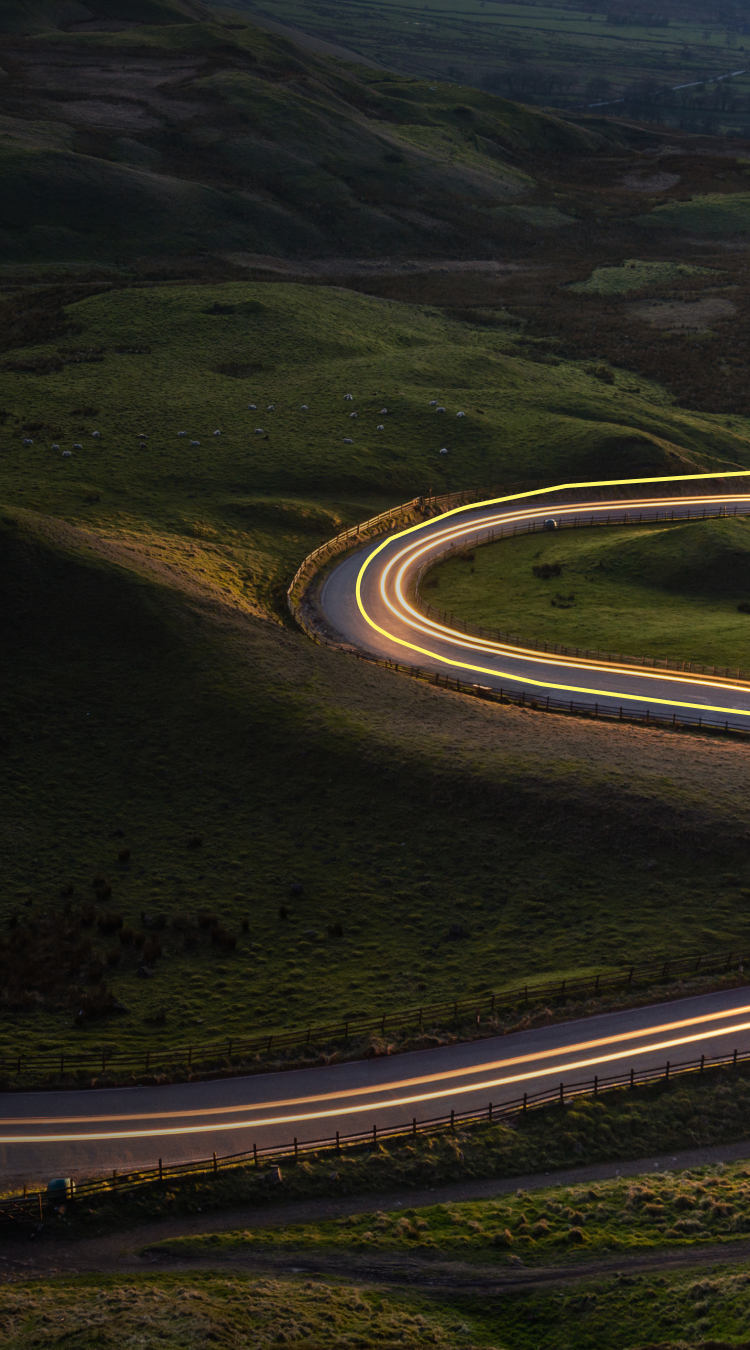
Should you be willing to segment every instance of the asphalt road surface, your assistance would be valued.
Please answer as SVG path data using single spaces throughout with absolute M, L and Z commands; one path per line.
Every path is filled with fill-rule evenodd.
M 675 520 L 700 518 L 703 513 L 749 514 L 750 495 L 717 496 L 715 482 L 710 492 L 679 497 L 644 494 L 630 500 L 569 500 L 539 499 L 492 502 L 461 508 L 367 545 L 333 569 L 321 589 L 319 603 L 329 627 L 347 643 L 369 653 L 494 690 L 524 691 L 544 706 L 545 697 L 589 704 L 609 713 L 650 712 L 659 718 L 674 717 L 750 729 L 750 686 L 727 675 L 695 674 L 543 652 L 464 634 L 459 627 L 424 616 L 413 599 L 413 584 L 420 570 L 452 546 L 472 548 L 491 532 L 494 537 L 541 528 L 551 519 L 559 529 L 576 520 L 579 525 L 634 524 L 672 516 Z
M 719 1055 L 750 1051 L 750 995 L 742 988 L 670 1003 L 624 1011 L 505 1036 L 397 1056 L 282 1073 L 169 1086 L 63 1092 L 4 1094 L 0 1133 L 0 1167 L 5 1182 L 43 1183 L 55 1176 L 81 1176 L 156 1164 L 161 1156 L 164 1164 L 244 1151 L 263 1146 L 309 1141 L 408 1122 L 511 1102 L 524 1094 L 623 1072 Z

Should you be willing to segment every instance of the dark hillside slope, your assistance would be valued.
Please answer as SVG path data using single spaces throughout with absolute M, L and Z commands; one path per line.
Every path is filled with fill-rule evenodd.
M 107 0 L 104 23 L 128 23 L 117 31 L 48 31 L 42 36 L 17 37 L 23 10 L 30 28 L 45 6 L 14 4 L 0 22 L 0 65 L 5 73 L 0 84 L 0 247 L 6 261 L 93 259 L 117 261 L 150 254 L 231 251 L 293 255 L 416 253 L 429 256 L 487 256 L 519 225 L 515 202 L 534 207 L 534 230 L 544 232 L 574 225 L 535 178 L 553 158 L 589 155 L 605 144 L 605 136 L 478 91 L 430 88 L 424 81 L 405 79 L 304 52 L 286 40 L 229 19 L 202 21 L 199 8 L 181 4 L 172 21 L 133 25 L 129 16 L 141 11 L 168 17 L 167 6 L 139 0 Z

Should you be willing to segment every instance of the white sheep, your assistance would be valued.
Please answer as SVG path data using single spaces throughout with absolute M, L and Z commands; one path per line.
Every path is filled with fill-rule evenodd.
M 353 418 L 357 418 L 357 412 L 351 412 L 353 413 L 349 414 L 350 419 Z
M 353 439 L 351 438 L 344 438 L 344 443 L 347 444 L 353 444 Z
M 381 415 L 387 415 L 388 411 L 388 409 L 384 407 L 381 410 Z
M 379 424 L 376 429 L 379 431 L 383 431 L 385 429 L 384 424 Z
M 437 406 L 436 408 L 436 412 L 439 413 L 444 413 L 446 410 L 444 406 Z
M 219 430 L 215 430 L 213 434 L 214 434 L 215 437 L 221 435 L 221 431 Z
M 448 453 L 448 452 L 447 448 L 441 448 L 439 452 L 442 455 L 444 455 Z
M 178 438 L 185 438 L 187 437 L 187 433 L 183 431 L 182 431 L 178 433 L 177 434 Z
M 275 406 L 276 405 L 267 405 L 267 411 L 273 411 Z
M 248 410 L 257 410 L 257 405 L 253 404 L 249 404 L 251 405 L 248 405 Z
M 23 445 L 26 446 L 32 446 L 33 444 L 33 439 L 27 437 L 23 439 Z
M 463 411 L 459 411 L 457 414 L 457 418 L 463 418 L 465 417 L 465 413 Z
M 308 411 L 308 405 L 301 405 L 301 410 L 304 411 Z
M 263 428 L 257 427 L 256 426 L 255 433 L 256 434 L 264 434 L 264 432 Z
M 197 440 L 191 440 L 190 442 L 190 446 L 193 447 L 199 447 L 201 443 Z
M 73 449 L 77 450 L 81 450 L 82 448 L 82 444 L 78 443 L 74 443 L 73 445 Z
M 62 452 L 62 457 L 71 457 L 73 453 L 69 450 L 67 450 Z
M 430 400 L 430 406 L 435 406 L 437 405 L 437 401 L 437 399 Z
M 347 393 L 344 397 L 345 402 L 346 401 L 353 401 L 353 396 L 351 393 Z
M 92 432 L 92 438 L 96 438 L 97 439 L 101 437 L 101 433 L 99 431 L 96 431 Z
M 52 448 L 55 452 L 60 450 L 60 445 L 56 443 L 52 444 Z

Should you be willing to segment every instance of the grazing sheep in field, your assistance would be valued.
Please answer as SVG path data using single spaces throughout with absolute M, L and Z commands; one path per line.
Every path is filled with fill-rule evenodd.
M 355 418 L 357 417 L 357 413 L 355 412 L 351 412 L 353 413 L 349 414 L 350 418 Z
M 347 444 L 353 444 L 353 439 L 351 438 L 344 438 L 344 443 Z
M 27 437 L 23 439 L 23 445 L 26 446 L 32 446 L 33 444 L 33 439 Z
M 448 453 L 448 452 L 447 448 L 441 448 L 439 452 L 442 455 L 444 455 Z
M 381 409 L 381 415 L 387 415 L 388 413 L 388 409 L 384 407 L 384 408 Z
M 73 453 L 69 450 L 67 450 L 62 452 L 62 457 L 71 457 Z
M 308 411 L 308 405 L 301 405 L 301 410 L 304 411 Z
M 101 433 L 99 431 L 95 431 L 93 432 L 92 433 L 92 438 L 99 438 L 101 437 Z
M 264 429 L 262 428 L 257 427 L 255 430 L 255 434 L 264 434 Z
M 190 446 L 193 447 L 199 447 L 201 443 L 197 440 L 191 440 L 190 442 Z
M 437 401 L 437 399 L 430 400 L 430 406 L 435 406 L 437 405 Z
M 81 450 L 82 448 L 82 444 L 80 443 L 74 443 L 73 445 L 73 449 L 77 450 Z
M 178 433 L 177 434 L 178 438 L 185 438 L 187 437 L 187 433 L 183 431 L 182 431 Z
M 463 418 L 465 417 L 465 413 L 463 411 L 459 411 L 457 414 L 457 418 Z
M 345 402 L 346 401 L 353 401 L 353 396 L 351 393 L 347 393 L 344 397 Z
M 273 411 L 275 406 L 276 405 L 267 405 L 267 411 Z
M 215 437 L 221 435 L 221 431 L 219 430 L 215 430 L 215 432 L 213 433 Z
M 60 449 L 60 445 L 56 443 L 55 442 L 52 446 L 53 451 L 59 451 Z
M 379 431 L 381 431 L 385 429 L 384 424 L 379 424 L 376 429 Z
M 249 404 L 251 405 L 248 405 L 248 410 L 257 410 L 257 405 L 253 404 Z

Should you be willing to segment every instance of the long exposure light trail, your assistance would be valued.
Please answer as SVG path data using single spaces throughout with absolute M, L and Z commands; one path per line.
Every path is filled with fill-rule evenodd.
M 0 1136 L 0 1144 L 52 1143 L 147 1138 L 209 1133 L 233 1130 L 255 1129 L 282 1124 L 297 1124 L 330 1118 L 331 1110 L 296 1111 L 274 1116 L 253 1116 L 239 1121 L 198 1124 L 137 1129 Z M 618 1051 L 562 1062 L 501 1077 L 483 1078 L 480 1082 L 462 1085 L 461 1093 L 485 1093 L 490 1089 L 551 1076 L 612 1063 L 634 1055 L 674 1049 L 705 1039 L 705 1031 L 689 1035 L 662 1039 L 635 1049 L 629 1046 Z M 361 1113 L 365 1109 L 382 1111 L 405 1106 L 413 1106 L 455 1095 L 455 1085 L 430 1092 L 407 1094 L 363 1104 L 343 1105 L 336 1108 L 335 1115 L 342 1117 Z M 750 1030 L 750 1020 L 727 1027 L 712 1029 L 711 1036 L 722 1037 Z M 571 1053 L 573 1047 L 564 1047 L 557 1053 L 563 1056 Z M 376 1095 L 378 1089 L 372 1088 L 369 1093 Z M 346 1090 L 342 1095 L 348 1098 L 351 1094 Z M 289 1105 L 297 1106 L 293 1099 Z
M 452 665 L 471 675 L 512 682 L 519 675 L 496 661 L 505 659 L 527 667 L 524 683 L 543 690 L 594 697 L 603 701 L 643 699 L 643 694 L 628 686 L 636 674 L 653 705 L 726 715 L 728 705 L 715 702 L 716 694 L 737 694 L 739 681 L 674 671 L 650 669 L 603 658 L 564 656 L 464 634 L 421 613 L 408 598 L 408 588 L 425 562 L 470 539 L 475 545 L 494 529 L 506 530 L 539 522 L 551 512 L 557 520 L 588 516 L 594 524 L 616 515 L 618 525 L 649 523 L 649 518 L 671 507 L 675 523 L 692 518 L 692 511 L 730 505 L 750 508 L 750 494 L 741 492 L 719 496 L 702 491 L 683 498 L 658 494 L 627 499 L 587 500 L 551 504 L 543 499 L 562 490 L 578 490 L 749 477 L 750 470 L 733 473 L 621 480 L 561 485 L 538 492 L 517 494 L 459 507 L 442 515 L 439 526 L 434 520 L 420 523 L 388 537 L 371 550 L 358 571 L 355 590 L 356 606 L 369 628 L 393 644 L 441 666 Z M 371 568 L 375 571 L 376 590 L 384 615 L 391 615 L 394 623 L 387 627 L 374 616 L 362 592 Z M 603 676 L 614 675 L 620 682 L 615 689 L 579 683 L 581 675 Z M 750 719 L 750 707 L 731 705 L 732 717 Z M 479 664 L 476 658 L 495 659 L 495 665 Z M 442 650 L 421 643 L 438 641 Z M 637 511 L 644 519 L 631 519 Z M 668 696 L 666 684 L 675 692 Z

